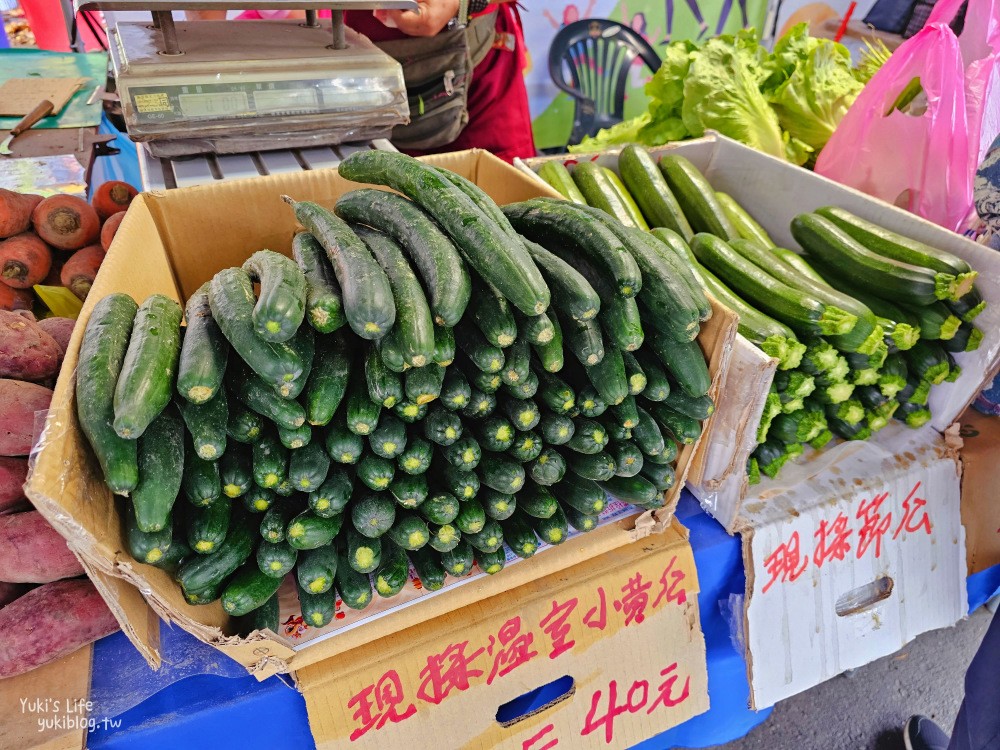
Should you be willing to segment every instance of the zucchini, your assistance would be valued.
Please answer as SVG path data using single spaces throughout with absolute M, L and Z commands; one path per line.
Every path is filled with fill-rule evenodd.
M 264 574 L 281 580 L 286 575 L 294 569 L 298 558 L 298 550 L 283 541 L 275 542 L 263 541 L 257 547 L 256 560 L 259 570 Z
M 554 311 L 550 311 L 548 316 L 553 326 L 553 339 L 547 343 L 541 345 L 535 344 L 533 347 L 536 357 L 544 370 L 551 373 L 559 372 L 565 365 L 562 328 Z
M 292 240 L 292 256 L 304 275 L 306 284 L 306 298 L 305 302 L 306 318 L 311 326 L 319 333 L 331 333 L 347 323 L 341 290 L 325 250 L 312 234 L 306 232 L 299 232 Z
M 524 431 L 517 434 L 513 445 L 508 449 L 507 454 L 516 460 L 525 463 L 532 461 L 538 457 L 543 449 L 543 442 L 539 435 L 533 431 Z
M 577 204 L 586 205 L 586 200 L 574 181 L 567 167 L 561 162 L 557 160 L 545 162 L 539 169 L 537 173 L 539 177 L 567 199 Z
M 532 480 L 539 485 L 550 486 L 562 480 L 566 472 L 566 463 L 561 454 L 550 448 L 544 448 L 537 458 L 527 465 Z
M 587 205 L 600 209 L 625 225 L 636 227 L 645 230 L 649 228 L 638 207 L 623 185 L 620 190 L 616 182 L 621 182 L 613 172 L 591 161 L 582 161 L 576 164 L 571 174 L 574 181 L 586 199 Z
M 555 514 L 546 519 L 528 518 L 529 522 L 536 534 L 543 542 L 554 545 L 560 544 L 568 538 L 569 532 L 569 526 L 567 516 L 562 507 L 557 505 Z
M 632 429 L 638 425 L 639 419 L 635 397 L 628 396 L 619 404 L 611 407 L 611 417 L 622 427 L 629 430 Z
M 739 234 L 733 226 L 719 202 L 714 191 L 702 173 L 688 159 L 679 155 L 670 154 L 661 157 L 658 166 L 668 186 L 676 198 L 694 232 L 708 232 L 726 241 L 738 238 Z
M 326 479 L 329 471 L 331 462 L 329 457 L 322 447 L 317 443 L 313 443 L 292 451 L 289 463 L 288 476 L 297 491 L 310 493 L 322 486 Z
M 513 386 L 525 379 L 529 373 L 531 348 L 527 340 L 520 337 L 506 352 L 504 366 L 500 373 L 503 382 L 508 385 Z
M 505 418 L 501 416 L 492 416 L 474 425 L 473 429 L 480 445 L 487 450 L 500 452 L 505 451 L 513 445 L 515 434 L 514 426 Z
M 306 423 L 306 414 L 304 408 L 296 401 L 283 398 L 258 376 L 248 371 L 242 371 L 239 375 L 233 373 L 231 383 L 231 393 L 246 406 L 281 427 L 288 429 L 296 429 Z
M 364 243 L 387 276 L 393 294 L 396 316 L 392 335 L 401 348 L 404 362 L 414 367 L 422 367 L 433 359 L 435 345 L 434 324 L 424 291 L 396 241 L 381 232 L 358 225 L 352 225 L 354 232 Z M 341 200 L 349 200 L 351 196 L 364 191 L 355 191 L 344 196 Z M 373 191 L 382 196 L 387 196 L 383 191 Z M 460 283 L 458 279 L 451 279 L 456 286 Z
M 523 559 L 531 558 L 538 549 L 538 539 L 529 521 L 529 517 L 519 511 L 502 523 L 504 539 L 507 545 L 514 554 Z
M 653 159 L 643 147 L 631 144 L 623 149 L 619 155 L 618 168 L 622 180 L 640 208 L 649 226 L 654 227 L 665 227 L 677 232 L 686 239 L 690 239 L 693 231 L 678 202 Z
M 251 279 L 259 283 L 260 292 L 252 313 L 254 328 L 258 336 L 269 342 L 286 342 L 295 334 L 305 318 L 307 290 L 305 275 L 295 261 L 271 250 L 260 250 L 251 255 L 243 264 L 242 268 Z
M 383 547 L 380 565 L 375 573 L 375 590 L 381 597 L 388 598 L 394 596 L 402 590 L 409 578 L 409 562 L 405 552 L 399 547 L 394 544 L 386 543 Z
M 444 585 L 447 574 L 441 563 L 439 555 L 429 550 L 423 549 L 408 552 L 409 559 L 423 587 L 429 591 L 435 591 L 441 589 Z
M 489 344 L 500 349 L 511 346 L 517 337 L 518 329 L 510 304 L 493 288 L 478 280 L 474 284 L 474 293 L 469 305 L 472 320 Z
M 286 528 L 295 511 L 288 503 L 279 503 L 271 506 L 261 519 L 259 529 L 261 538 L 265 541 L 272 543 L 277 543 L 285 540 Z
M 587 385 L 579 392 L 577 406 L 579 413 L 586 417 L 593 419 L 601 416 L 607 410 L 608 405 L 594 387 L 593 385 Z
M 920 338 L 928 340 L 940 340 L 945 341 L 954 337 L 961 325 L 961 320 L 951 313 L 950 309 L 942 303 L 936 302 L 928 305 L 908 308 L 909 312 L 917 319 L 919 326 Z
M 575 425 L 572 420 L 568 416 L 550 413 L 546 413 L 541 416 L 539 423 L 539 429 L 545 444 L 554 446 L 567 444 L 572 437 L 575 431 Z
M 211 555 L 196 555 L 185 561 L 178 569 L 175 577 L 186 593 L 200 592 L 213 587 L 217 587 L 249 558 L 254 549 L 255 537 L 247 524 L 237 519 L 231 523 L 230 531 L 222 545 Z
M 487 552 L 477 549 L 474 553 L 475 561 L 479 568 L 485 573 L 489 575 L 493 575 L 501 571 L 505 567 L 506 561 L 506 553 L 504 549 L 498 549 L 491 552 Z
M 364 375 L 360 371 L 356 371 L 350 375 L 346 395 L 346 409 L 347 427 L 357 435 L 367 436 L 372 433 L 378 424 L 382 407 L 381 404 L 375 402 L 370 398 Z
M 284 447 L 273 433 L 268 433 L 251 446 L 252 456 L 252 473 L 254 482 L 261 487 L 269 489 L 277 487 L 288 475 L 289 451 Z
M 479 329 L 463 321 L 454 331 L 457 347 L 468 357 L 478 370 L 484 373 L 499 373 L 503 368 L 505 361 L 505 356 L 500 348 L 494 346 L 488 342 Z
M 397 514 L 395 522 L 386 533 L 386 537 L 394 545 L 405 550 L 418 550 L 427 544 L 430 538 L 430 532 L 425 521 L 413 513 L 404 512 Z
M 277 499 L 276 493 L 271 490 L 262 488 L 254 484 L 242 498 L 244 506 L 248 512 L 255 513 L 265 513 Z
M 605 481 L 615 475 L 617 467 L 615 459 L 608 453 L 603 451 L 595 454 L 585 454 L 570 452 L 566 458 L 569 470 L 578 476 L 596 481 Z
M 477 497 L 483 505 L 485 514 L 491 519 L 499 521 L 506 519 L 512 515 L 516 508 L 516 496 L 497 492 L 489 488 L 483 488 Z
M 883 394 L 888 398 L 893 398 L 905 387 L 908 373 L 906 362 L 901 354 L 897 353 L 888 356 L 879 374 L 878 385 Z
M 296 450 L 308 446 L 312 441 L 312 428 L 307 423 L 297 428 L 291 430 L 280 427 L 276 428 L 279 439 L 283 446 L 291 450 Z
M 342 464 L 355 464 L 360 458 L 364 449 L 364 443 L 363 438 L 340 424 L 330 424 L 327 429 L 325 437 L 325 447 L 332 460 Z
M 568 525 L 580 532 L 587 532 L 593 530 L 598 524 L 599 520 L 599 516 L 593 515 L 588 515 L 581 513 L 574 508 L 570 507 L 562 508 L 568 524 Z
M 162 560 L 169 551 L 173 542 L 173 526 L 169 521 L 159 530 L 152 532 L 144 532 L 138 527 L 134 511 L 131 502 L 126 502 L 125 516 L 126 539 L 128 546 L 129 552 L 135 560 L 149 564 L 155 564 Z
M 401 508 L 412 509 L 417 508 L 426 500 L 429 491 L 427 479 L 424 474 L 398 476 L 389 486 L 389 490 Z
M 684 392 L 691 397 L 696 398 L 706 395 L 710 389 L 712 381 L 704 355 L 697 341 L 683 343 L 672 341 L 654 329 L 650 338 L 651 348 L 667 372 Z
M 365 380 L 370 400 L 374 403 L 379 404 L 386 409 L 390 409 L 403 399 L 404 394 L 403 383 L 399 375 L 387 367 L 375 346 L 369 346 L 366 351 L 364 360 Z
M 150 296 L 140 305 L 133 321 L 131 334 L 114 393 L 114 429 L 120 437 L 133 440 L 138 439 L 169 403 L 173 389 L 180 349 L 180 325 L 182 313 L 178 303 L 162 295 L 155 294 Z
M 395 504 L 389 495 L 382 493 L 378 494 L 368 494 L 353 504 L 351 511 L 352 524 L 355 530 L 362 535 L 371 539 L 377 538 L 383 535 L 395 522 L 396 515 Z
M 474 562 L 473 550 L 471 546 L 464 542 L 460 542 L 452 549 L 441 554 L 441 564 L 448 573 L 454 576 L 464 576 L 471 572 Z
M 329 591 L 333 588 L 335 575 L 338 564 L 338 556 L 335 548 L 331 545 L 305 551 L 299 558 L 296 568 L 296 577 L 298 586 L 312 594 L 320 594 Z
M 697 420 L 705 420 L 715 412 L 715 403 L 708 395 L 692 398 L 682 391 L 675 389 L 662 403 L 674 411 Z
M 369 436 L 369 446 L 374 453 L 382 458 L 391 459 L 401 455 L 407 446 L 407 433 L 405 424 L 393 414 L 387 413 L 381 417 L 378 427 Z
M 195 506 L 204 506 L 223 495 L 218 462 L 201 459 L 193 450 L 185 450 L 185 464 L 182 485 L 183 492 L 190 503 Z
M 189 298 L 185 307 L 185 329 L 177 366 L 177 390 L 182 397 L 195 404 L 207 402 L 217 394 L 222 384 L 229 353 L 229 345 L 212 315 L 208 293 L 210 284 L 206 282 Z
M 397 468 L 408 474 L 416 475 L 425 473 L 431 465 L 433 450 L 433 446 L 427 441 L 418 436 L 414 436 L 407 440 L 404 435 L 405 449 L 397 454 Z
M 281 198 L 293 208 L 296 218 L 320 243 L 326 251 L 341 289 L 345 315 L 350 326 L 359 337 L 366 339 L 377 339 L 383 337 L 396 321 L 396 307 L 389 280 L 366 246 L 344 221 L 328 210 L 312 202 L 297 202 L 287 196 Z
M 538 244 L 525 239 L 523 243 L 538 267 L 551 290 L 553 307 L 576 320 L 589 320 L 596 317 L 601 307 L 601 298 L 585 277 L 568 262 Z
M 473 499 L 460 501 L 460 509 L 458 514 L 454 520 L 454 523 L 462 534 L 472 534 L 480 532 L 486 523 L 486 515 L 485 510 L 481 502 L 477 499 Z
M 460 469 L 450 464 L 441 466 L 438 476 L 445 488 L 459 499 L 464 501 L 476 497 L 480 490 L 480 482 L 478 476 L 474 471 Z
M 427 404 L 437 399 L 442 389 L 445 375 L 445 368 L 432 362 L 424 366 L 411 368 L 404 375 L 404 384 L 407 400 L 419 404 Z
M 385 185 L 413 199 L 425 209 L 451 238 L 465 259 L 483 279 L 499 290 L 504 297 L 526 314 L 532 315 L 545 312 L 549 304 L 549 293 L 541 276 L 523 247 L 509 242 L 512 234 L 481 210 L 475 201 L 439 173 L 436 168 L 399 153 L 383 151 L 360 151 L 351 155 L 339 165 L 340 174 L 349 180 Z
M 168 406 L 152 422 L 138 441 L 137 450 L 138 481 L 131 493 L 138 528 L 145 533 L 160 531 L 168 525 L 172 507 L 180 491 L 184 469 L 184 425 L 172 406 Z
M 607 448 L 607 453 L 614 463 L 614 475 L 626 477 L 634 476 L 642 470 L 644 463 L 642 451 L 631 441 L 617 441 L 609 444 Z
M 353 484 L 347 473 L 335 466 L 328 472 L 326 480 L 315 490 L 309 494 L 308 500 L 309 508 L 317 515 L 322 517 L 335 515 L 344 511 L 353 492 Z
M 226 428 L 227 436 L 240 443 L 249 444 L 258 439 L 262 433 L 264 425 L 263 418 L 255 412 L 247 408 L 241 402 L 230 402 L 228 406 L 228 418 Z
M 974 285 L 970 292 L 963 296 L 958 301 L 946 301 L 946 303 L 953 312 L 961 318 L 963 322 L 970 323 L 985 309 L 986 303 L 977 287 Z
M 472 395 L 472 389 L 465 375 L 456 367 L 447 368 L 441 390 L 440 397 L 442 406 L 451 411 L 460 411 L 469 406 Z
M 664 431 L 676 441 L 684 445 L 692 444 L 700 437 L 702 430 L 700 421 L 675 411 L 664 404 L 650 402 L 649 407 L 652 415 Z
M 929 422 L 932 416 L 929 409 L 914 403 L 902 402 L 899 406 L 894 415 L 896 419 L 902 421 L 908 426 L 912 428 L 918 428 Z
M 567 473 L 562 481 L 552 487 L 552 491 L 556 498 L 565 506 L 575 508 L 581 512 L 590 515 L 598 515 L 604 508 L 606 504 L 605 492 L 599 484 L 591 480 L 580 477 L 572 473 Z
M 425 438 L 438 445 L 445 446 L 451 445 L 461 438 L 463 433 L 463 425 L 461 419 L 455 414 L 445 409 L 437 403 L 430 407 L 426 418 L 423 423 Z
M 330 544 L 340 531 L 343 518 L 340 514 L 328 517 L 319 516 L 308 510 L 300 513 L 292 519 L 286 528 L 285 538 L 290 545 L 300 551 L 314 549 Z
M 975 326 L 969 323 L 963 323 L 952 338 L 942 343 L 941 346 L 948 352 L 952 352 L 956 353 L 966 351 L 973 351 L 979 348 L 984 335 L 981 330 Z
M 725 215 L 737 233 L 740 238 L 753 242 L 766 248 L 774 247 L 774 242 L 763 228 L 736 200 L 726 193 L 716 191 L 715 196 Z
M 501 409 L 516 429 L 522 431 L 531 431 L 540 423 L 541 414 L 536 404 L 529 400 L 520 400 L 507 397 L 501 401 Z
M 372 453 L 365 453 L 357 464 L 356 475 L 366 486 L 375 491 L 382 491 L 388 489 L 394 478 L 395 472 L 395 465 L 393 461 L 378 456 Z
M 469 435 L 465 435 L 450 446 L 443 446 L 441 450 L 443 457 L 453 466 L 459 469 L 470 471 L 477 467 L 482 457 L 482 453 L 479 443 Z
M 454 360 L 456 348 L 453 329 L 450 327 L 446 327 L 435 325 L 434 331 L 435 339 L 435 347 L 433 357 L 433 361 L 440 365 L 445 367 L 451 364 Z
M 373 598 L 370 576 L 358 572 L 351 566 L 345 556 L 345 551 L 341 549 L 335 577 L 335 587 L 344 605 L 355 610 L 362 610 L 366 608 Z M 300 603 L 303 597 L 303 593 L 300 589 L 299 593 Z M 331 597 L 334 603 L 336 598 Z
M 640 473 L 642 477 L 652 484 L 658 492 L 665 492 L 675 485 L 676 478 L 675 469 L 672 464 L 666 464 L 646 463 Z
M 223 610 L 232 617 L 237 617 L 245 615 L 261 606 L 276 593 L 281 583 L 281 579 L 263 573 L 255 563 L 245 565 L 238 571 L 232 581 L 227 584 L 221 595 L 221 602 Z
M 419 511 L 429 522 L 439 525 L 450 524 L 456 520 L 461 509 L 458 499 L 450 493 L 442 491 L 437 491 L 430 494 L 428 498 L 420 505 Z
M 429 410 L 427 404 L 420 404 L 405 400 L 398 403 L 393 409 L 394 414 L 404 422 L 408 424 L 412 424 L 421 421 L 426 417 Z
M 629 382 L 627 378 L 622 353 L 616 348 L 609 348 L 599 363 L 585 367 L 586 377 L 607 404 L 613 406 L 623 402 L 630 392 Z
M 597 422 L 586 418 L 575 418 L 574 423 L 574 435 L 567 443 L 567 447 L 579 453 L 594 454 L 601 452 L 608 443 L 608 436 L 604 427 Z
M 934 342 L 920 340 L 913 348 L 903 353 L 910 375 L 916 378 L 927 381 L 934 385 L 939 384 L 948 376 L 949 366 L 946 353 L 939 345 Z
M 510 494 L 516 494 L 524 484 L 525 478 L 525 471 L 521 465 L 494 453 L 485 453 L 478 467 L 478 472 L 482 484 L 499 492 Z
M 226 339 L 242 360 L 264 381 L 284 396 L 289 397 L 297 390 L 296 381 L 308 376 L 308 363 L 303 360 L 302 352 L 307 349 L 307 343 L 313 339 L 309 330 L 301 328 L 291 340 L 281 343 L 265 342 L 256 334 L 252 320 L 252 312 L 256 301 L 251 280 L 244 270 L 236 268 L 227 268 L 217 273 L 210 282 L 209 301 L 212 315 Z
M 441 525 L 429 524 L 430 540 L 429 538 L 428 546 L 440 553 L 445 553 L 453 550 L 459 546 L 462 542 L 461 533 L 454 524 L 445 524 Z

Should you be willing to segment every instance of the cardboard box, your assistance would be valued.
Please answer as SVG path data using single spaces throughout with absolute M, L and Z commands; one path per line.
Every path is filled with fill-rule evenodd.
M 710 133 L 707 137 L 649 149 L 655 159 L 666 153 L 682 154 L 702 170 L 715 189 L 729 193 L 760 223 L 780 247 L 798 247 L 790 233 L 790 221 L 800 213 L 828 205 L 837 205 L 880 225 L 948 251 L 968 261 L 980 273 L 976 283 L 989 305 L 976 322 L 985 335 L 978 351 L 955 355 L 963 370 L 957 382 L 934 386 L 929 403 L 935 429 L 942 431 L 952 424 L 1000 367 L 1000 254 L 903 210 L 720 135 Z M 756 446 L 755 430 L 775 367 L 773 360 L 741 337 L 735 346 L 711 428 L 689 474 L 689 487 L 702 503 L 730 532 L 743 524 L 741 505 L 773 492 L 773 483 L 766 478 L 751 491 L 745 478 L 745 462 Z M 557 159 L 567 162 L 591 159 L 614 169 L 617 164 L 617 150 L 602 153 L 537 158 L 521 162 L 518 166 L 533 175 L 544 161 Z
M 659 511 L 631 514 L 493 575 L 463 579 L 462 585 L 428 595 L 410 607 L 400 608 L 329 638 L 306 643 L 260 633 L 245 640 L 227 633 L 229 620 L 218 603 L 195 607 L 186 604 L 176 583 L 162 570 L 137 563 L 129 556 L 113 498 L 104 485 L 102 475 L 76 422 L 73 375 L 84 327 L 78 326 L 70 345 L 26 491 L 40 511 L 66 537 L 87 568 L 130 639 L 154 668 L 159 662 L 157 616 L 176 624 L 244 665 L 260 679 L 276 673 L 300 670 L 336 656 L 340 665 L 356 649 L 370 660 L 373 649 L 382 650 L 383 639 L 424 622 L 430 627 L 444 627 L 469 608 L 493 597 L 509 603 L 513 590 L 623 547 L 654 532 L 670 533 L 673 508 L 693 449 L 682 453 L 678 485 Z M 355 186 L 332 171 L 314 171 L 142 195 L 132 205 L 80 317 L 84 324 L 97 300 L 112 292 L 127 292 L 140 301 L 155 292 L 183 300 L 221 268 L 239 264 L 261 246 L 288 253 L 295 228 L 294 217 L 278 196 L 285 194 L 331 206 L 339 195 Z M 429 162 L 451 169 L 481 185 L 501 204 L 549 193 L 546 189 L 485 152 L 473 151 L 427 158 Z M 708 352 L 717 389 L 735 336 L 735 317 L 721 309 L 699 339 Z
M 959 420 L 963 445 L 961 456 L 963 467 L 961 494 L 961 513 L 967 540 L 967 562 L 969 575 L 977 573 L 1000 563 L 1000 504 L 998 496 L 1000 485 L 1000 465 L 997 460 L 1000 443 L 1000 418 L 982 414 L 969 408 Z

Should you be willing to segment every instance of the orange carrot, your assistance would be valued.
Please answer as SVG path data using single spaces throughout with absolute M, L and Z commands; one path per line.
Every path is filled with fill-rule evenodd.
M 9 286 L 20 289 L 27 289 L 41 282 L 51 270 L 52 254 L 48 246 L 32 232 L 23 232 L 0 242 L 0 281 Z
M 42 196 L 31 194 L 23 194 L 0 188 L 0 238 L 5 238 L 26 231 L 31 225 L 32 211 L 42 200 Z
M 36 232 L 41 238 L 54 247 L 61 250 L 75 250 L 97 242 L 100 234 L 100 221 L 95 210 L 84 200 L 75 196 L 65 195 L 57 195 L 46 198 L 35 207 L 31 217 Z
M 0 284 L 0 310 L 12 311 L 25 310 L 32 310 L 34 303 L 34 297 L 31 291 L 24 289 L 15 289 L 4 284 Z
M 111 244 L 126 213 L 125 211 L 120 211 L 107 219 L 102 228 L 100 238 L 100 242 L 106 253 Z
M 101 184 L 95 191 L 92 197 L 91 202 L 101 220 L 105 221 L 113 215 L 126 209 L 138 192 L 133 186 L 125 182 L 112 180 Z
M 62 269 L 60 277 L 63 286 L 68 287 L 80 300 L 85 300 L 106 254 L 100 245 L 91 245 L 74 253 L 66 262 Z

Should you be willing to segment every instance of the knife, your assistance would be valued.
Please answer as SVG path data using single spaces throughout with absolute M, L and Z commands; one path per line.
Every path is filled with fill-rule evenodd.
M 17 123 L 14 128 L 10 130 L 9 134 L 0 146 L 0 155 L 9 156 L 12 152 L 10 145 L 13 139 L 36 124 L 42 119 L 52 113 L 54 106 L 52 102 L 48 100 L 43 100 Z

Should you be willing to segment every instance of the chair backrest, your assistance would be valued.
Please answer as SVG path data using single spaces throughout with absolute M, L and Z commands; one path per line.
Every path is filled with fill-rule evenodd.
M 557 87 L 574 97 L 577 105 L 573 136 L 571 142 L 596 133 L 599 129 L 620 122 L 623 118 L 625 92 L 630 69 L 635 58 L 640 58 L 653 73 L 659 68 L 661 60 L 655 51 L 642 36 L 626 25 L 607 19 L 583 19 L 564 26 L 555 36 L 549 50 L 549 70 L 551 78 Z

